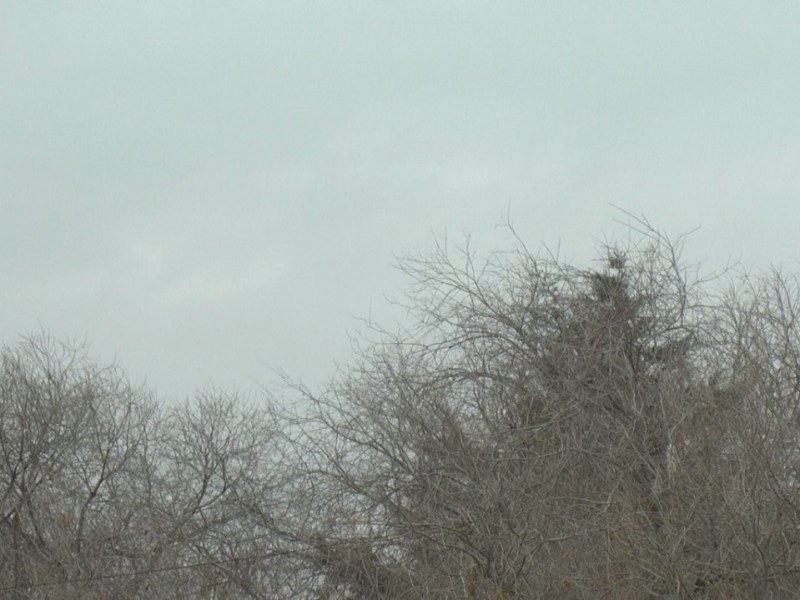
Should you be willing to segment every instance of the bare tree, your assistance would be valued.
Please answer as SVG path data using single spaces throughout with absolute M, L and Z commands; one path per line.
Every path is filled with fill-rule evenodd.
M 779 275 L 751 282 L 730 278 L 736 285 L 728 295 L 720 293 L 722 279 L 704 281 L 680 263 L 681 239 L 674 243 L 642 222 L 643 242 L 623 249 L 608 247 L 598 269 L 579 269 L 529 252 L 521 243 L 515 254 L 497 254 L 481 262 L 467 250 L 454 255 L 442 245 L 433 256 L 404 260 L 401 266 L 414 282 L 408 306 L 417 325 L 397 336 L 378 330 L 378 340 L 366 346 L 361 362 L 343 373 L 322 395 L 300 390 L 308 402 L 286 427 L 305 466 L 317 521 L 304 527 L 309 586 L 318 597 L 377 598 L 501 598 L 784 597 L 798 586 L 797 412 L 800 401 L 796 289 Z
M 85 584 L 127 559 L 128 525 L 140 508 L 136 503 L 143 474 L 146 425 L 155 412 L 152 402 L 145 390 L 131 386 L 117 367 L 100 368 L 90 362 L 79 346 L 59 343 L 46 336 L 36 336 L 13 348 L 3 349 L 0 379 L 0 485 L 3 491 L 0 506 L 0 526 L 3 578 L 9 585 L 8 595 L 15 598 L 49 597 L 48 585 L 54 581 L 72 582 L 52 597 L 106 597 L 119 589 Z
M 120 368 L 92 363 L 81 348 L 38 335 L 0 353 L 0 596 L 16 599 L 125 598 L 430 600 L 631 598 L 788 598 L 800 587 L 800 292 L 795 278 L 779 273 L 702 278 L 682 264 L 680 246 L 641 221 L 641 243 L 605 248 L 593 269 L 567 265 L 548 254 L 534 255 L 519 240 L 515 250 L 484 259 L 440 245 L 432 255 L 402 260 L 401 267 L 412 280 L 407 304 L 413 325 L 396 335 L 375 327 L 363 341 L 361 357 L 318 393 L 290 384 L 286 399 L 264 403 L 210 388 L 181 403 L 161 407 L 146 389 L 130 385 Z
M 265 515 L 271 514 L 271 499 L 280 487 L 272 466 L 273 424 L 268 412 L 248 404 L 236 396 L 210 389 L 170 409 L 159 407 L 146 389 L 132 386 L 117 366 L 102 367 L 91 361 L 81 346 L 57 342 L 47 336 L 37 336 L 3 349 L 0 381 L 0 596 L 16 599 L 159 598 L 270 598 L 270 575 L 277 570 L 269 555 L 281 556 Z
M 273 498 L 278 487 L 272 466 L 275 437 L 267 411 L 250 406 L 240 397 L 209 389 L 171 411 L 166 420 L 169 433 L 161 450 L 160 498 L 155 504 L 159 542 L 158 553 L 165 552 L 180 564 L 200 564 L 202 569 L 178 571 L 170 576 L 175 587 L 185 591 L 194 590 L 191 597 L 270 598 L 268 576 L 272 569 L 272 555 L 279 555 L 274 546 L 273 523 L 267 518 L 273 514 Z M 254 518 L 254 507 L 261 512 Z

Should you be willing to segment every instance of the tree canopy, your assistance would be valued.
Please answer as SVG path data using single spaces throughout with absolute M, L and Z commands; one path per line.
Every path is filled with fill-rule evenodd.
M 360 357 L 318 393 L 289 382 L 281 398 L 273 394 L 260 403 L 210 388 L 179 405 L 163 407 L 147 389 L 131 385 L 118 367 L 93 364 L 81 348 L 39 335 L 3 349 L 0 386 L 0 595 L 12 598 L 306 598 L 310 599 L 713 598 L 783 598 L 800 588 L 800 348 L 797 279 L 786 274 L 701 276 L 681 260 L 682 244 L 643 224 L 637 243 L 602 248 L 597 265 L 582 269 L 547 253 L 533 254 L 519 239 L 515 250 L 483 257 L 440 244 L 433 253 L 399 262 L 410 281 L 406 303 L 412 323 L 398 334 L 374 327 L 362 342 Z

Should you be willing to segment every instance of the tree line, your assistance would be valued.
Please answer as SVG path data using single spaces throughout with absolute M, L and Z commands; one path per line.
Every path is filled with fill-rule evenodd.
M 594 268 L 577 268 L 545 252 L 533 253 L 517 237 L 515 250 L 482 257 L 441 244 L 431 253 L 399 262 L 410 281 L 406 303 L 412 323 L 399 333 L 371 327 L 357 359 L 318 393 L 286 380 L 282 391 L 257 400 L 210 387 L 179 404 L 163 405 L 148 388 L 130 383 L 121 367 L 93 362 L 82 346 L 39 335 L 2 347 L 0 370 L 0 597 L 13 599 L 376 599 L 789 598 L 800 588 L 800 297 L 795 277 L 773 271 L 759 276 L 730 272 L 706 279 L 681 259 L 682 238 L 673 241 L 643 222 L 636 241 L 623 248 L 604 247 Z

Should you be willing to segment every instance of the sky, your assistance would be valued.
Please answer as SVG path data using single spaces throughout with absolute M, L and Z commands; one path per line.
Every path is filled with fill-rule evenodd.
M 797 268 L 800 186 L 800 2 L 638 2 L 306 1 L 3 0 L 0 10 L 0 339 L 8 345 L 37 332 L 86 341 L 99 361 L 118 360 L 136 382 L 144 380 L 164 398 L 181 398 L 210 383 L 246 393 L 272 384 L 277 369 L 315 389 L 351 358 L 350 339 L 364 317 L 393 322 L 404 317 L 388 300 L 400 297 L 406 283 L 395 267 L 397 256 L 427 252 L 443 236 L 457 245 L 469 236 L 483 253 L 507 245 L 506 217 L 529 247 L 557 248 L 561 256 L 582 265 L 595 257 L 598 243 L 626 237 L 627 210 L 674 236 L 690 231 L 686 259 L 715 267 L 733 259 L 750 268 Z

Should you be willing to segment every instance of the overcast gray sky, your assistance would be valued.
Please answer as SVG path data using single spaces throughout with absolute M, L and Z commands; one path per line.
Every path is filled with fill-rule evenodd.
M 425 250 L 442 234 L 458 242 L 468 232 L 487 250 L 504 239 L 496 227 L 507 211 L 528 245 L 557 247 L 566 258 L 587 261 L 597 240 L 622 235 L 612 203 L 646 216 L 658 227 L 676 234 L 701 227 L 689 240 L 688 257 L 718 266 L 730 258 L 758 268 L 773 263 L 795 269 L 800 203 L 800 2 L 768 2 L 459 2 L 62 1 L 3 0 L 0 13 L 0 336 L 6 343 L 45 328 L 56 336 L 87 338 L 96 357 L 118 358 L 136 381 L 146 378 L 163 396 L 182 396 L 209 382 L 249 390 L 273 379 L 267 367 L 279 367 L 315 386 L 332 373 L 334 361 L 348 361 L 348 336 L 358 316 L 392 317 L 383 295 L 398 296 L 403 282 L 392 268 L 393 255 Z

